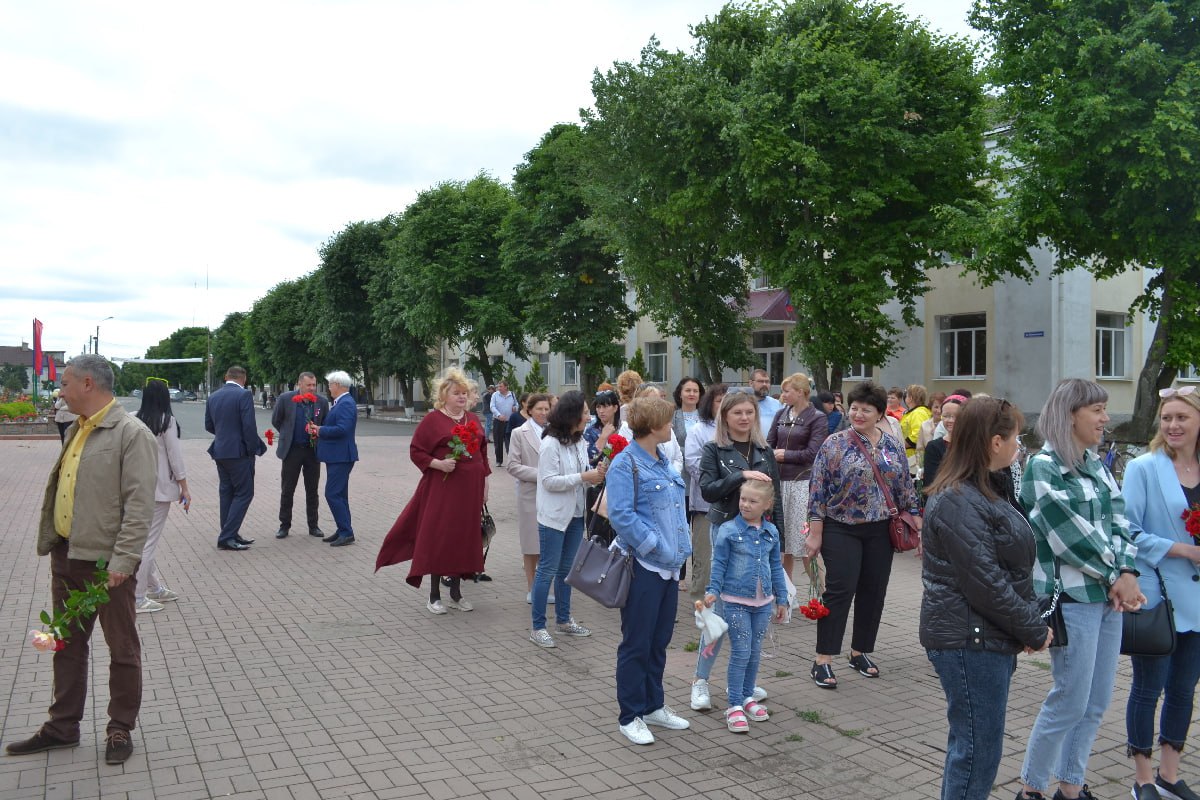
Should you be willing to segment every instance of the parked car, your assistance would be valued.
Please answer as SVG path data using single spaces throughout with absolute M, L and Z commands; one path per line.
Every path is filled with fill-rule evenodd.
M 142 395 L 142 390 L 139 388 L 135 388 L 130 392 L 130 396 L 136 398 L 140 398 Z
M 198 395 L 194 391 L 188 390 L 183 390 L 184 400 L 194 401 L 198 400 Z
M 182 401 L 186 399 L 184 391 L 180 389 L 170 389 L 170 397 L 171 401 Z

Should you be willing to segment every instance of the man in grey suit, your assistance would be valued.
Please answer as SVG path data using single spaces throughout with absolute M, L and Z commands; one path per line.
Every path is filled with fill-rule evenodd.
M 303 474 L 306 502 L 306 513 L 309 536 L 324 537 L 318 524 L 320 468 L 315 446 L 306 430 L 310 411 L 315 424 L 320 425 L 328 414 L 329 404 L 325 397 L 315 394 L 317 382 L 314 373 L 304 372 L 298 376 L 295 390 L 281 394 L 275 404 L 272 416 L 272 426 L 279 432 L 277 454 L 282 461 L 281 492 L 279 515 L 280 526 L 276 534 L 277 539 L 287 538 L 291 526 L 294 494 L 300 475 Z M 296 402 L 295 397 L 313 393 L 318 399 L 315 403 Z

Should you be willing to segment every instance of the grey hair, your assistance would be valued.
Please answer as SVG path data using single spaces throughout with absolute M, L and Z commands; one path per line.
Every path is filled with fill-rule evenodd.
M 90 376 L 97 388 L 107 392 L 113 392 L 114 374 L 111 366 L 105 358 L 96 354 L 81 354 L 71 359 L 66 366 L 76 373 Z
M 1051 447 L 1073 475 L 1076 471 L 1076 467 L 1084 462 L 1085 450 L 1073 436 L 1073 413 L 1087 406 L 1108 401 L 1108 393 L 1103 387 L 1093 381 L 1077 378 L 1062 380 L 1050 394 L 1043 407 L 1037 423 L 1037 431 Z
M 325 377 L 326 383 L 335 383 L 347 389 L 351 388 L 354 384 L 352 378 L 344 371 L 339 370 L 328 373 Z

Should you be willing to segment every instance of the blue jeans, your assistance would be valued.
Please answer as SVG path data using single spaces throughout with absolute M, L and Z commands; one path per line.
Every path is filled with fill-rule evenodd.
M 565 583 L 565 578 L 571 568 L 581 541 L 584 526 L 583 517 L 574 517 L 564 532 L 539 524 L 539 556 L 531 596 L 532 629 L 536 630 L 546 628 L 546 608 L 552 582 L 556 601 L 556 622 L 563 623 L 570 621 L 571 587 Z
M 666 651 L 673 635 L 679 590 L 677 580 L 663 578 L 635 561 L 632 568 L 633 575 L 626 604 L 621 610 L 622 640 L 617 650 L 616 683 L 620 725 L 627 725 L 637 718 L 654 712 L 664 706 L 663 678 L 666 664 Z
M 947 701 L 948 741 L 940 800 L 988 800 L 1002 755 L 1006 709 L 1011 679 L 1016 667 L 1016 656 L 969 648 L 943 650 L 927 650 L 927 655 L 940 679 Z
M 729 625 L 730 652 L 727 676 L 727 694 L 730 707 L 743 705 L 745 700 L 753 696 L 761 657 L 762 643 L 766 635 L 774 605 L 770 603 L 760 606 L 752 606 L 730 602 L 724 604 L 723 618 Z
M 1084 785 L 1087 761 L 1099 726 L 1111 699 L 1122 635 L 1122 616 L 1105 603 L 1064 602 L 1062 608 L 1069 637 L 1069 645 L 1050 649 L 1053 686 L 1042 706 L 1031 732 L 1021 773 L 1021 780 L 1033 789 L 1044 792 L 1048 789 L 1052 774 L 1065 784 Z
M 1176 650 L 1171 655 L 1160 657 L 1132 656 L 1133 680 L 1127 705 L 1126 724 L 1129 747 L 1148 753 L 1153 749 L 1154 717 L 1159 698 L 1163 695 L 1163 704 L 1159 724 L 1159 741 L 1181 752 L 1186 739 L 1192 714 L 1195 688 L 1200 675 L 1200 632 L 1178 633 Z

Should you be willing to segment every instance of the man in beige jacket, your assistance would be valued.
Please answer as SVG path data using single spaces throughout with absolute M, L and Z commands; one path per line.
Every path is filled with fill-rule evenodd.
M 78 746 L 88 687 L 88 643 L 98 617 L 110 650 L 108 720 L 105 757 L 108 764 L 122 764 L 133 752 L 131 736 L 139 712 L 142 692 L 141 651 L 135 625 L 134 580 L 153 515 L 157 467 L 157 446 L 148 429 L 114 400 L 112 369 L 101 356 L 81 355 L 71 361 L 63 372 L 61 394 L 79 417 L 68 430 L 65 443 L 46 487 L 37 542 L 38 554 L 51 556 L 52 597 L 55 610 L 61 609 L 71 590 L 81 590 L 94 579 L 98 559 L 107 562 L 109 602 L 102 604 L 94 615 L 71 627 L 65 648 L 54 653 L 52 699 L 48 721 L 29 739 L 7 744 L 8 754 L 21 755 Z

